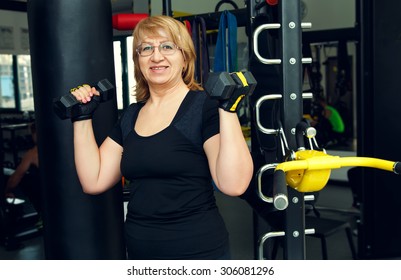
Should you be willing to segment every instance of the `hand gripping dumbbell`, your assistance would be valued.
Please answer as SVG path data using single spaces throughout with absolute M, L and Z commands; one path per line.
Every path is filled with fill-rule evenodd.
M 233 113 L 237 111 L 238 106 L 245 96 L 252 94 L 255 88 L 257 83 L 253 75 L 248 71 L 243 71 L 241 72 L 234 72 L 230 73 L 226 72 L 213 72 L 209 73 L 208 77 L 203 87 L 210 98 L 215 99 L 219 101 L 219 107 L 229 112 L 233 112 Z
M 71 119 L 72 122 L 81 120 L 90 119 L 93 113 L 101 101 L 102 102 L 107 101 L 112 99 L 115 94 L 115 87 L 106 79 L 102 79 L 104 80 L 99 81 L 95 87 L 98 92 L 99 90 L 100 96 L 93 96 L 90 102 L 84 104 L 79 101 L 70 93 L 54 99 L 53 103 L 53 107 L 54 111 L 60 119 Z

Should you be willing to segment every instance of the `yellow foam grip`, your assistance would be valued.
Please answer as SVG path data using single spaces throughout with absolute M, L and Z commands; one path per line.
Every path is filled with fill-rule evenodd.
M 234 73 L 238 76 L 242 83 L 243 87 L 249 86 L 247 82 L 246 78 L 243 74 L 242 72 L 236 72 Z
M 242 72 L 234 72 L 238 77 L 242 83 L 242 86 L 245 87 L 249 86 L 247 82 L 246 77 L 244 76 Z M 240 95 L 236 100 L 232 106 L 231 106 L 229 110 L 233 112 L 235 112 L 237 107 L 239 103 L 245 96 L 246 95 Z
M 343 157 L 327 155 L 322 152 L 313 150 L 308 150 L 304 151 L 300 151 L 296 152 L 296 160 L 280 163 L 276 168 L 276 170 L 283 170 L 286 174 L 286 181 L 289 186 L 300 192 L 312 192 L 321 190 L 327 183 L 330 177 L 331 169 L 336 169 L 348 166 L 370 167 L 380 169 L 387 171 L 394 171 L 395 162 L 375 158 L 361 157 Z
M 231 106 L 229 110 L 233 112 L 237 110 L 236 109 L 239 103 L 243 98 L 245 95 L 243 95 L 245 94 L 241 95 L 236 99 L 235 103 Z

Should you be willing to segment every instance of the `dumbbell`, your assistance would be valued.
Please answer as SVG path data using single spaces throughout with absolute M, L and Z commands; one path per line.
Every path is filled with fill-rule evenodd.
M 60 119 L 76 119 L 82 116 L 92 113 L 99 102 L 104 102 L 112 99 L 115 94 L 115 89 L 113 85 L 106 79 L 102 79 L 104 80 L 99 81 L 95 87 L 98 92 L 99 90 L 100 96 L 93 96 L 91 102 L 84 104 L 79 101 L 70 93 L 54 99 L 53 103 L 53 107 L 54 111 Z
M 227 111 L 232 112 L 236 112 L 237 108 L 239 104 L 246 95 L 251 95 L 256 87 L 257 83 L 254 77 L 251 72 L 247 71 L 243 71 L 241 72 L 234 72 L 230 73 L 226 72 L 212 72 L 208 74 L 208 77 L 203 87 L 210 98 L 218 100 L 221 108 Z

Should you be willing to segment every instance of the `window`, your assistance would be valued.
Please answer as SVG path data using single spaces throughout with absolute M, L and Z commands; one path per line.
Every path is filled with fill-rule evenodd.
M 127 37 L 127 56 L 128 76 L 128 80 L 129 98 L 129 102 L 130 104 L 134 102 L 136 102 L 136 97 L 135 99 L 134 92 L 136 83 L 134 75 L 134 71 L 133 54 L 133 45 L 132 47 L 133 42 L 133 38 L 134 37 L 131 36 Z
M 132 41 L 133 40 L 132 35 L 128 37 L 121 38 L 114 41 L 114 60 L 115 72 L 116 88 L 118 108 L 120 110 L 126 106 L 136 101 L 134 95 L 135 86 L 134 67 L 132 58 L 133 54 Z
M 14 76 L 13 71 L 13 56 L 6 54 L 0 54 L 0 108 L 15 108 L 16 104 L 15 103 Z
M 31 62 L 30 55 L 22 55 L 0 54 L 0 107 L 3 108 L 25 111 L 34 111 L 34 104 L 31 69 Z
M 120 110 L 123 109 L 123 97 L 122 76 L 122 66 L 121 49 L 121 45 L 122 41 L 115 41 L 113 42 L 114 50 L 114 58 L 115 76 L 117 100 L 118 109 Z
M 17 55 L 18 78 L 18 85 L 19 91 L 20 105 L 21 111 L 33 111 L 34 109 L 33 87 L 32 85 L 31 64 L 31 60 L 30 55 Z

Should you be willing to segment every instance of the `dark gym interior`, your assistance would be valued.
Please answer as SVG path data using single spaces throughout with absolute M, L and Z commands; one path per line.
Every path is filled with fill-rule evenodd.
M 240 197 L 228 197 L 216 191 L 216 200 L 229 232 L 232 259 L 241 260 L 275 259 L 294 260 L 338 260 L 401 259 L 401 206 L 399 202 L 401 177 L 373 164 L 377 158 L 397 164 L 401 157 L 398 138 L 401 132 L 396 116 L 401 105 L 401 85 L 398 79 L 401 72 L 401 26 L 398 20 L 401 0 L 355 0 L 329 1 L 295 0 L 242 0 L 228 1 L 208 0 L 208 5 L 196 6 L 203 1 L 101 0 L 73 1 L 51 0 L 2 0 L 0 4 L 0 118 L 1 122 L 0 155 L 2 162 L 0 186 L 0 260 L 107 259 L 125 259 L 122 229 L 130 189 L 123 184 L 99 196 L 82 194 L 73 159 L 71 122 L 59 119 L 53 110 L 53 100 L 67 93 L 71 85 L 107 77 L 116 88 L 116 97 L 102 104 L 93 119 L 98 143 L 106 137 L 121 113 L 133 101 L 132 30 L 131 23 L 117 22 L 125 15 L 165 14 L 195 25 L 203 18 L 204 28 L 210 32 L 198 35 L 209 50 L 207 60 L 213 66 L 220 17 L 225 10 L 236 16 L 238 33 L 237 53 L 238 69 L 252 72 L 257 82 L 256 90 L 243 103 L 238 115 L 255 164 L 255 175 L 246 193 Z M 284 196 L 277 196 L 275 178 L 268 166 L 287 168 L 286 161 L 300 150 L 296 130 L 301 122 L 315 127 L 316 134 L 311 137 L 301 134 L 305 150 L 320 150 L 331 156 L 326 168 L 327 181 L 319 190 L 306 186 L 304 191 L 285 185 Z M 35 123 L 40 164 L 39 177 L 28 173 L 17 188 L 14 198 L 5 198 L 6 183 L 26 152 L 34 146 L 30 128 Z M 340 114 L 343 126 L 341 131 L 332 131 L 333 119 L 324 119 L 322 111 L 326 106 Z M 337 167 L 329 163 L 348 157 L 353 158 L 360 166 L 350 164 Z M 40 189 L 40 208 L 26 189 Z M 284 210 L 278 210 L 275 201 L 285 203 Z M 77 64 L 80 59 L 96 63 Z M 367 163 L 358 163 L 357 158 L 365 158 Z M 196 78 L 203 80 L 201 68 Z M 321 174 L 311 173 L 312 181 Z M 96 48 L 87 48 L 92 42 L 96 42 Z M 71 14 L 80 20 L 72 21 Z

